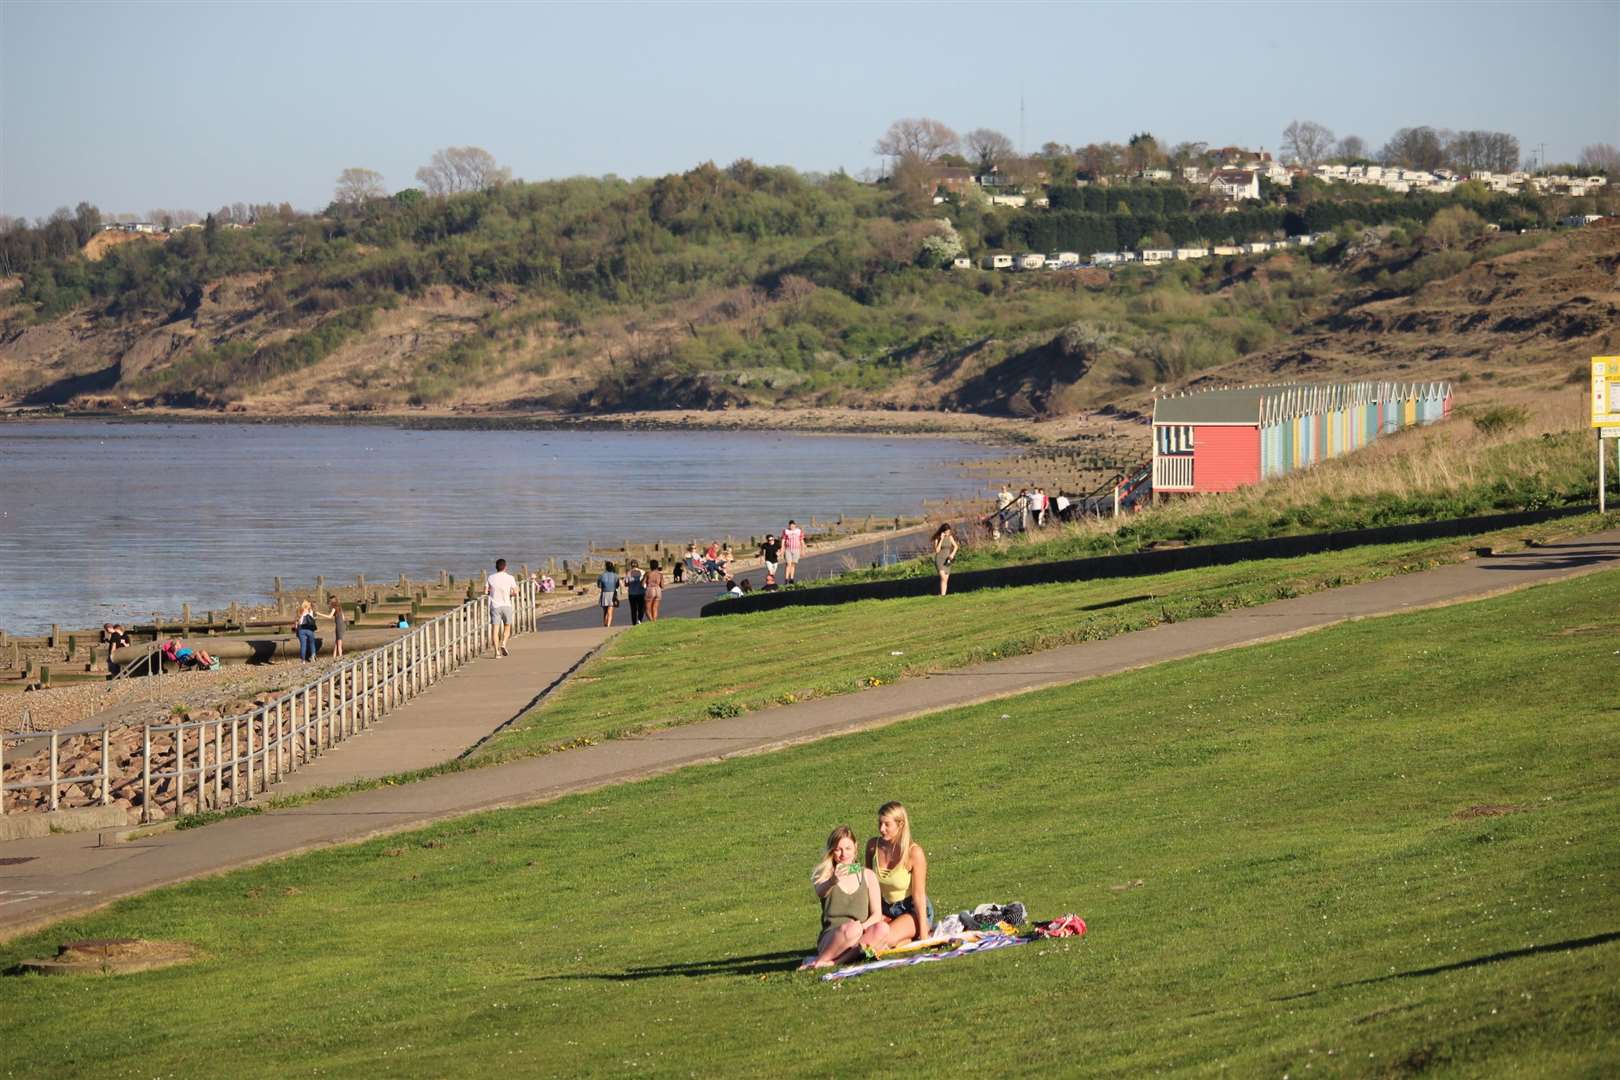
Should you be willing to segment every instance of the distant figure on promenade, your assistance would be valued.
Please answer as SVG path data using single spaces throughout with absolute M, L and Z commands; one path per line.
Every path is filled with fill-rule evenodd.
M 760 553 L 764 566 L 765 573 L 764 588 L 770 588 L 775 587 L 781 548 L 781 542 L 772 534 L 767 534 L 760 547 Z
M 599 604 L 602 610 L 602 626 L 611 627 L 614 611 L 619 603 L 618 593 L 619 577 L 614 563 L 610 561 L 605 563 L 605 567 L 597 582 L 599 593 Z
M 346 623 L 344 610 L 337 596 L 328 596 L 328 606 L 329 610 L 323 617 L 334 622 L 334 643 L 333 654 L 335 658 L 341 658 L 344 654 L 344 638 Z
M 625 578 L 626 590 L 632 626 L 638 626 L 646 617 L 645 576 L 637 560 L 633 559 L 629 561 Z
M 1043 487 L 1036 487 L 1035 492 L 1035 511 L 1037 527 L 1044 528 L 1047 522 L 1048 506 L 1048 497 Z
M 932 539 L 933 556 L 939 578 L 939 596 L 946 596 L 950 570 L 959 549 L 959 545 L 949 522 L 941 524 Z
M 308 663 L 315 659 L 317 652 L 317 620 L 312 602 L 305 600 L 301 604 L 294 626 L 299 643 L 300 657 L 303 662 Z
M 804 533 L 794 520 L 790 519 L 781 536 L 781 545 L 784 567 L 784 584 L 792 584 L 796 579 L 797 566 L 806 548 Z
M 548 594 L 555 591 L 555 581 L 549 573 L 541 573 L 538 579 L 538 585 L 540 592 Z
M 403 629 L 408 629 L 411 625 L 409 619 L 408 613 L 403 612 L 398 615 L 396 622 L 396 628 Z
M 507 562 L 503 557 L 495 561 L 495 572 L 486 577 L 486 595 L 489 601 L 489 617 L 493 646 L 496 658 L 509 655 L 508 645 L 515 621 L 515 610 L 514 601 L 517 584 L 516 579 L 506 570 Z
M 664 586 L 664 575 L 658 560 L 650 560 L 648 572 L 645 577 L 645 591 L 646 617 L 648 621 L 657 621 L 662 593 Z

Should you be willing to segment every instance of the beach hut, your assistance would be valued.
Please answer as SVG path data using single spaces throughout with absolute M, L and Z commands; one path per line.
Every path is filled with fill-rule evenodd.
M 1356 450 L 1383 434 L 1448 418 L 1452 407 L 1449 383 L 1368 382 L 1259 386 L 1191 392 L 1155 399 L 1153 415 L 1153 491 L 1188 494 L 1230 491 Z

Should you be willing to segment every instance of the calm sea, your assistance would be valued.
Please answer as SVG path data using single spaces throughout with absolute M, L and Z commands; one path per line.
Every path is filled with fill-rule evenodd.
M 985 484 L 960 468 L 964 461 L 989 456 L 985 447 L 953 440 L 798 436 L 771 433 L 422 431 L 366 426 L 66 422 L 0 422 L 0 628 L 23 634 L 176 612 L 188 601 L 195 612 L 264 598 L 275 575 L 304 586 L 320 574 L 336 585 L 364 572 L 370 580 L 480 570 L 497 555 L 534 566 L 551 557 L 577 559 L 588 545 L 753 535 L 779 530 L 789 517 L 915 513 L 926 498 L 983 494 Z

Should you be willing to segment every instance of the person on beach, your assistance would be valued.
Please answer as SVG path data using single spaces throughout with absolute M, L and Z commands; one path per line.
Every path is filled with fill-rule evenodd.
M 659 560 L 650 560 L 648 571 L 645 577 L 645 589 L 646 617 L 647 621 L 657 621 L 659 608 L 664 584 L 664 577 Z
M 633 559 L 629 561 L 625 578 L 627 596 L 632 626 L 638 625 L 646 619 L 645 576 L 637 560 Z
M 950 570 L 960 546 L 948 521 L 941 524 L 931 540 L 934 561 L 939 578 L 939 596 L 946 596 Z
M 878 809 L 879 836 L 867 841 L 864 864 L 876 875 L 880 893 L 882 921 L 869 926 L 861 937 L 860 945 L 877 950 L 927 938 L 933 922 L 933 907 L 927 896 L 927 859 L 923 848 L 912 840 L 907 810 L 900 802 L 890 801 Z
M 711 542 L 705 550 L 703 557 L 703 569 L 712 578 L 724 576 L 720 563 L 719 548 L 718 542 Z
M 797 566 L 806 546 L 804 534 L 795 521 L 790 519 L 780 538 L 784 569 L 784 584 L 792 584 L 796 579 Z
M 718 558 L 718 562 L 722 573 L 729 575 L 731 571 L 732 564 L 736 561 L 731 545 L 727 542 L 721 548 Z
M 815 956 L 801 964 L 800 970 L 827 968 L 858 957 L 861 937 L 882 920 L 879 884 L 875 872 L 856 863 L 858 847 L 852 828 L 841 824 L 829 835 L 824 856 L 812 871 L 812 888 L 822 910 L 821 931 Z
M 614 611 L 619 603 L 618 591 L 619 577 L 614 562 L 608 561 L 597 582 L 599 593 L 599 605 L 602 611 L 602 625 L 609 628 L 612 624 Z
M 322 616 L 334 622 L 334 643 L 333 654 L 334 658 L 341 658 L 344 654 L 344 636 L 346 625 L 344 610 L 336 595 L 328 597 L 328 612 Z
M 507 562 L 503 557 L 495 561 L 495 572 L 486 577 L 486 593 L 489 603 L 489 621 L 491 629 L 491 642 L 497 659 L 509 655 L 508 643 L 515 623 L 515 597 L 517 582 L 514 576 L 506 571 Z
M 131 641 L 130 635 L 121 624 L 112 624 L 108 633 L 107 640 L 110 655 L 112 651 L 129 646 Z
M 294 627 L 299 643 L 300 659 L 306 663 L 313 661 L 317 654 L 317 640 L 316 636 L 317 622 L 313 602 L 306 600 L 301 603 Z
M 781 547 L 781 542 L 772 534 L 767 534 L 760 547 L 760 553 L 766 574 L 764 584 L 764 588 L 771 588 L 775 586 Z

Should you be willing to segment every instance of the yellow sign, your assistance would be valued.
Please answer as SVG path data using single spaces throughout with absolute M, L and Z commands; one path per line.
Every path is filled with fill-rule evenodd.
M 1592 400 L 1591 427 L 1599 427 L 1620 425 L 1620 356 L 1592 357 L 1591 362 L 1591 378 Z

